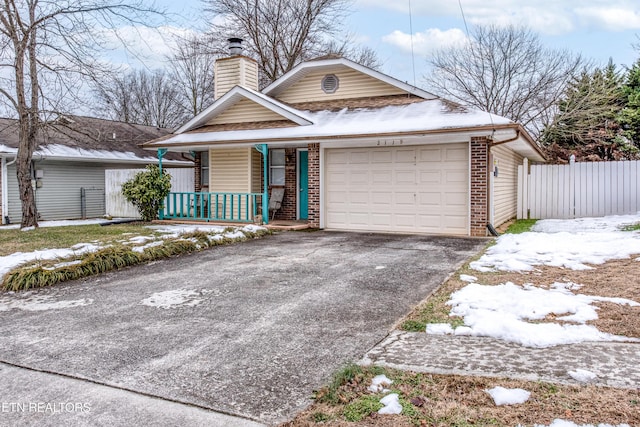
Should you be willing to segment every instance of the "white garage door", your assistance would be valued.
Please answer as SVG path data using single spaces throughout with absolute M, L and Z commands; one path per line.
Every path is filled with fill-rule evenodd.
M 444 234 L 467 235 L 469 222 L 468 159 L 468 143 L 415 146 L 336 149 L 326 149 L 325 166 L 325 227 L 329 229 L 435 233 Z

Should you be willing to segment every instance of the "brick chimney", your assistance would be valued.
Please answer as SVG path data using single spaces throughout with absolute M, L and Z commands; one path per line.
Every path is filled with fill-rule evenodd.
M 242 55 L 243 47 L 241 38 L 228 38 L 230 56 L 226 58 L 221 58 L 216 61 L 214 69 L 214 96 L 216 100 L 221 97 L 236 85 L 257 91 L 258 89 L 258 65 L 256 61 L 246 56 Z

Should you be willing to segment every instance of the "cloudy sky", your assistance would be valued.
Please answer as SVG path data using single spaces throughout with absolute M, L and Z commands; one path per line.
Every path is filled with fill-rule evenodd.
M 466 33 L 462 12 L 470 29 L 474 24 L 525 25 L 537 32 L 548 47 L 568 49 L 604 65 L 610 57 L 618 65 L 631 65 L 640 55 L 640 51 L 633 48 L 632 43 L 640 43 L 640 0 L 460 0 L 460 4 L 455 0 L 355 0 L 351 13 L 346 23 L 349 31 L 354 34 L 357 40 L 373 48 L 383 62 L 382 71 L 402 80 L 413 81 L 411 41 L 413 45 L 417 84 L 426 70 L 427 58 L 433 50 L 465 39 Z M 176 20 L 163 31 L 167 34 L 195 31 L 206 26 L 201 13 L 201 0 L 156 0 L 157 4 L 176 14 Z M 139 45 L 138 53 L 119 59 L 135 66 L 139 60 L 151 67 L 158 66 L 159 62 L 171 49 L 156 37 L 127 31 L 132 43 Z M 412 18 L 410 26 L 409 12 L 410 8 Z

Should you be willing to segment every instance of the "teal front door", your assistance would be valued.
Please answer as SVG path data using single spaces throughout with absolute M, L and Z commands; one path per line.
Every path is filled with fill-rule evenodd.
M 299 158 L 298 159 L 298 206 L 299 219 L 308 219 L 308 151 L 299 151 L 298 154 Z

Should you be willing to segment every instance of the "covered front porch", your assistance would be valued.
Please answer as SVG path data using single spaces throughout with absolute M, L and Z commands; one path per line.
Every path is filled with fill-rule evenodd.
M 275 222 L 284 226 L 295 226 L 308 223 L 310 207 L 309 200 L 309 146 L 313 145 L 317 154 L 317 144 L 308 144 L 292 146 L 283 146 L 263 144 L 257 144 L 252 146 L 232 147 L 209 146 L 204 149 L 189 151 L 195 160 L 196 167 L 194 192 L 172 192 L 166 197 L 163 208 L 159 213 L 160 220 L 199 221 L 205 222 L 269 224 Z M 161 164 L 162 157 L 166 151 L 159 149 L 158 156 Z M 312 207 L 313 212 L 318 210 Z

